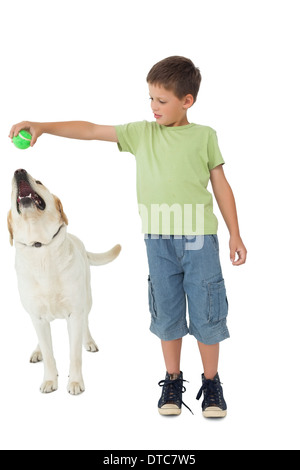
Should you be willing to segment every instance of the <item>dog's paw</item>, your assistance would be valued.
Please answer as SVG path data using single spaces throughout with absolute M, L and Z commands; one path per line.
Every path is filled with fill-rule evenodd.
M 89 341 L 84 344 L 85 349 L 89 352 L 98 352 L 99 350 L 97 344 L 92 340 L 93 341 Z
M 72 395 L 78 395 L 84 392 L 85 390 L 84 384 L 83 381 L 77 382 L 73 381 L 69 381 L 67 391 Z
M 51 381 L 53 380 L 46 380 L 48 381 L 44 381 L 41 385 L 40 390 L 42 393 L 51 393 L 57 390 L 58 388 L 58 382 L 57 380 Z
M 43 360 L 42 354 L 40 350 L 35 350 L 32 354 L 30 358 L 30 363 L 35 363 L 42 362 Z

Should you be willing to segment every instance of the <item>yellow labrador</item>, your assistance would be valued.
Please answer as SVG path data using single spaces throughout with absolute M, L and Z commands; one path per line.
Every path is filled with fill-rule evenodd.
M 40 390 L 44 393 L 54 392 L 58 386 L 56 363 L 53 354 L 50 325 L 51 320 L 64 317 L 67 321 L 70 345 L 70 366 L 68 388 L 70 394 L 77 395 L 84 391 L 84 383 L 82 375 L 82 343 L 88 351 L 96 352 L 98 348 L 90 333 L 88 325 L 88 317 L 92 304 L 90 281 L 90 265 L 101 265 L 111 262 L 119 255 L 121 248 L 119 244 L 106 253 L 96 254 L 87 252 L 82 242 L 76 237 L 67 233 L 68 221 L 60 201 L 56 196 L 52 195 L 41 182 L 37 181 L 24 170 L 20 169 L 15 172 L 12 184 L 12 200 L 11 209 L 8 214 L 8 226 L 11 244 L 15 241 L 16 255 L 16 269 L 20 296 L 24 308 L 30 315 L 37 334 L 39 343 L 31 357 L 31 362 L 44 361 L 44 377 Z

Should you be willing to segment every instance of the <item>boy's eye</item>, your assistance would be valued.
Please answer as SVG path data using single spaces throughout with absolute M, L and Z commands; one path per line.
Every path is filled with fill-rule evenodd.
M 160 100 L 159 99 L 159 103 L 164 104 L 167 102 Z M 152 101 L 153 101 L 153 98 L 152 97 L 148 98 Z

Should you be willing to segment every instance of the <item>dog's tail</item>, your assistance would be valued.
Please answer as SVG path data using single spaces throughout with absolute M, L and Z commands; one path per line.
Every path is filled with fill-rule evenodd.
M 95 253 L 87 252 L 87 256 L 90 264 L 91 266 L 95 266 L 104 265 L 109 263 L 113 261 L 119 254 L 121 250 L 121 246 L 120 245 L 116 245 L 110 250 L 104 253 Z

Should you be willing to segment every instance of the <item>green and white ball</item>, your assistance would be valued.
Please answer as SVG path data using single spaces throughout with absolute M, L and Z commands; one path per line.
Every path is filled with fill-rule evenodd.
M 32 137 L 30 133 L 24 130 L 21 130 L 18 135 L 13 137 L 13 139 L 12 139 L 15 146 L 20 149 L 26 149 L 30 146 L 31 140 Z

